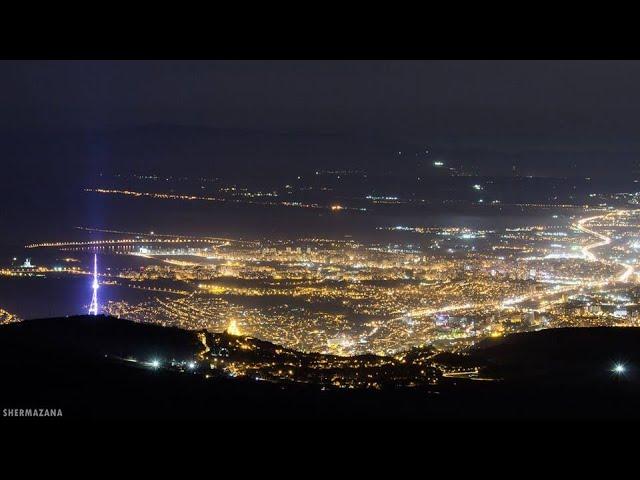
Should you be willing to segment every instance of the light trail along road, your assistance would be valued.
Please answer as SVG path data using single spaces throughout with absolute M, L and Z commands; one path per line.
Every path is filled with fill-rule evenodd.
M 612 239 L 605 235 L 597 232 L 586 227 L 585 225 L 594 220 L 605 217 L 619 215 L 622 211 L 616 211 L 614 212 L 585 218 L 578 221 L 575 226 L 578 230 L 596 237 L 600 240 L 593 243 L 582 247 L 582 251 L 585 257 L 586 258 L 592 261 L 605 261 L 599 258 L 591 251 L 593 250 L 608 245 L 612 243 Z M 624 268 L 623 272 L 611 281 L 628 282 L 634 271 L 634 266 L 623 262 L 614 262 L 616 263 Z

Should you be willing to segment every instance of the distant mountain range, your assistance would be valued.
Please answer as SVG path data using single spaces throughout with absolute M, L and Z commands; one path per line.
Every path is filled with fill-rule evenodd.
M 318 169 L 364 169 L 372 174 L 419 175 L 423 176 L 440 173 L 429 167 L 436 160 L 479 176 L 511 175 L 556 176 L 603 176 L 623 179 L 640 171 L 637 145 L 623 144 L 616 148 L 598 145 L 578 148 L 561 145 L 534 143 L 496 145 L 484 138 L 466 142 L 462 136 L 432 142 L 428 130 L 423 141 L 409 140 L 379 132 L 362 131 L 349 134 L 341 131 L 267 130 L 224 128 L 196 125 L 149 124 L 131 128 L 49 131 L 3 130 L 0 134 L 0 152 L 6 174 L 29 175 L 39 168 L 39 178 L 53 176 L 47 180 L 84 181 L 100 172 L 200 176 L 249 177 L 253 175 L 272 175 L 286 182 L 287 173 L 294 177 Z

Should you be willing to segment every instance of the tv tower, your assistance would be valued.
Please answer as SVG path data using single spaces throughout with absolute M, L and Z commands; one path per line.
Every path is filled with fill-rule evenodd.
M 98 300 L 97 295 L 97 291 L 99 287 L 97 275 L 97 254 L 94 254 L 94 261 L 93 282 L 92 287 L 93 291 L 91 303 L 88 312 L 89 315 L 97 315 L 99 310 Z

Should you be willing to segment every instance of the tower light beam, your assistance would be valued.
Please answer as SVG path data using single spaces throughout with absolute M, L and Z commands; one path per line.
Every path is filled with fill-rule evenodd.
M 94 254 L 94 266 L 93 277 L 92 290 L 93 290 L 91 303 L 88 312 L 89 315 L 97 315 L 99 311 L 99 307 L 97 293 L 99 286 L 97 274 L 97 254 Z

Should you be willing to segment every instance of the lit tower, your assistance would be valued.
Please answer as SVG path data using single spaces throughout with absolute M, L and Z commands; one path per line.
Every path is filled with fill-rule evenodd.
M 97 315 L 99 310 L 98 300 L 97 295 L 97 291 L 99 287 L 97 275 L 97 254 L 94 254 L 94 263 L 93 280 L 92 289 L 93 291 L 91 303 L 88 311 L 89 315 Z

